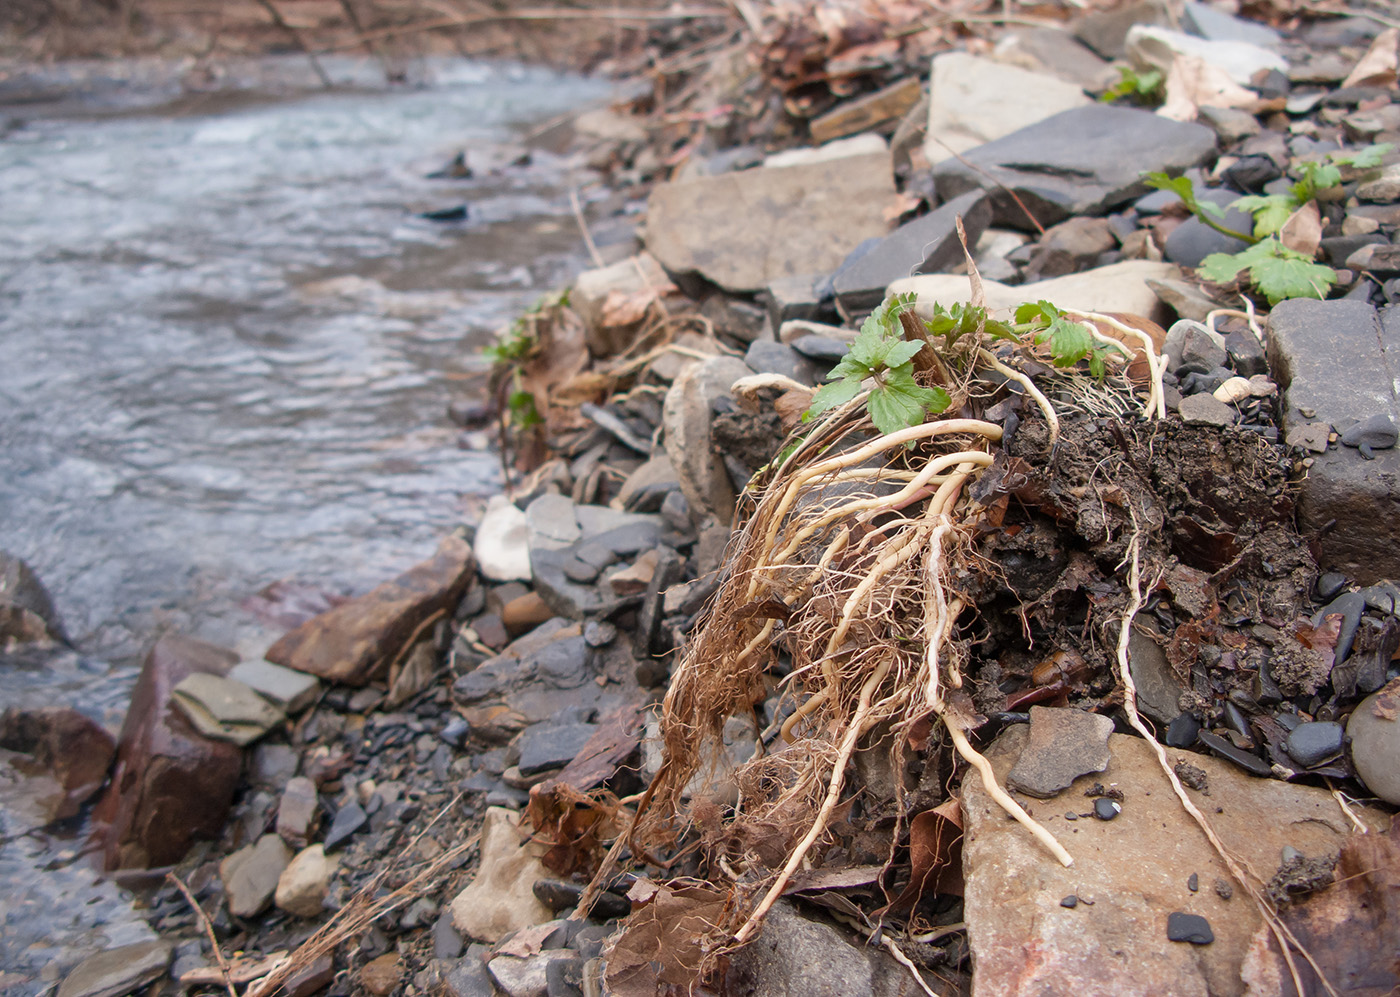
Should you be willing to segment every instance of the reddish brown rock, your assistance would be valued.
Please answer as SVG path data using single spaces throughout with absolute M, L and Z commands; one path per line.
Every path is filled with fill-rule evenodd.
M 366 594 L 318 616 L 284 635 L 264 654 L 267 660 L 329 680 L 359 686 L 380 677 L 427 620 L 442 611 L 449 611 L 470 583 L 474 568 L 470 545 L 457 536 L 450 536 L 441 543 L 433 557 Z
M 170 703 L 171 690 L 180 680 L 196 672 L 224 675 L 239 659 L 236 653 L 180 635 L 169 635 L 158 641 L 148 654 L 135 688 L 118 742 L 116 763 L 110 784 L 94 810 L 94 820 L 107 868 L 141 868 L 178 863 L 195 837 L 215 837 L 222 827 L 239 780 L 243 752 L 236 745 L 201 737 Z
M 81 804 L 97 792 L 105 782 L 117 745 L 111 734 L 94 720 L 70 708 L 49 707 L 37 709 L 9 708 L 0 717 L 0 748 L 32 755 L 38 763 L 46 767 L 64 791 L 65 797 L 55 817 L 73 817 Z

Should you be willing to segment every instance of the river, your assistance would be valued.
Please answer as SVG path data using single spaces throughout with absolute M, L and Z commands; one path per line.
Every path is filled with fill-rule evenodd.
M 260 589 L 285 579 L 337 594 L 361 592 L 429 554 L 442 534 L 480 507 L 499 483 L 498 463 L 479 433 L 466 447 L 444 414 L 449 401 L 481 390 L 483 363 L 475 351 L 511 316 L 585 265 L 568 189 L 597 182 L 573 160 L 538 148 L 521 162 L 530 127 L 608 94 L 605 84 L 517 66 L 445 61 L 419 67 L 430 84 L 397 88 L 365 86 L 374 68 L 345 60 L 330 67 L 354 87 L 332 92 L 271 95 L 247 89 L 176 95 L 166 75 L 117 99 L 100 88 L 48 105 L 0 106 L 0 545 L 29 562 L 49 588 L 78 651 L 34 661 L 0 661 L 0 704 L 73 701 L 117 724 L 140 655 L 158 633 L 174 629 L 258 655 L 276 631 L 244 606 Z M 80 837 L 40 829 L 19 770 L 0 761 L 0 985 L 28 978 L 14 993 L 41 993 L 76 952 L 140 939 L 146 932 L 127 895 L 76 858 Z M 472 179 L 428 179 L 460 150 L 466 152 Z M 434 223 L 419 213 L 460 205 L 468 209 L 465 221 Z

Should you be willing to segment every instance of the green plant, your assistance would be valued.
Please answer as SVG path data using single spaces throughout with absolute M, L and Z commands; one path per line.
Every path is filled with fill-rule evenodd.
M 1278 239 L 1271 236 L 1254 244 L 1238 254 L 1213 253 L 1203 259 L 1197 271 L 1201 277 L 1212 282 L 1223 284 L 1236 279 L 1241 271 L 1248 269 L 1250 282 L 1265 296 L 1271 306 L 1290 298 L 1306 297 L 1325 298 L 1330 288 L 1337 281 L 1337 273 L 1330 267 L 1313 262 L 1311 257 L 1288 248 Z
M 1099 100 L 1103 102 L 1110 102 L 1126 98 L 1141 106 L 1155 106 L 1161 104 L 1165 97 L 1165 78 L 1161 70 L 1149 69 L 1140 73 L 1128 66 L 1118 66 L 1120 80 L 1100 95 Z
M 1021 304 L 1015 312 L 1017 330 L 1034 335 L 1034 341 L 1039 344 L 1048 344 L 1054 366 L 1062 368 L 1068 367 L 1086 359 L 1090 373 L 1101 382 L 1106 373 L 1106 357 L 1111 347 L 1095 339 L 1087 325 L 1067 319 L 1057 307 L 1047 300 Z M 1126 349 L 1118 347 L 1121 352 L 1128 354 Z
M 921 422 L 929 414 L 940 414 L 950 403 L 949 395 L 941 388 L 920 386 L 913 377 L 913 358 L 927 344 L 904 339 L 899 315 L 913 309 L 916 298 L 912 293 L 888 298 L 865 320 L 848 353 L 827 376 L 833 383 L 824 386 L 815 393 L 807 414 L 808 418 L 850 401 L 862 393 L 866 379 L 873 381 L 866 404 L 872 420 L 881 433 L 888 434 Z

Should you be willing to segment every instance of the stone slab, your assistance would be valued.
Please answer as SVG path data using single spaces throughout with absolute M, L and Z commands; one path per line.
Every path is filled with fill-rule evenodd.
M 917 77 L 912 76 L 880 90 L 845 103 L 811 121 L 809 128 L 812 140 L 819 144 L 864 131 L 892 128 L 922 97 L 922 87 Z

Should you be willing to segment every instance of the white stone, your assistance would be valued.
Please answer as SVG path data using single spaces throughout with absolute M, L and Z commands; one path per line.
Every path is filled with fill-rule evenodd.
M 873 133 L 866 133 L 832 141 L 816 147 L 790 149 L 768 156 L 762 166 L 769 168 L 781 168 L 827 162 L 852 156 L 884 153 L 889 148 L 883 136 Z
M 733 357 L 716 357 L 691 368 L 678 378 L 667 393 L 663 407 L 666 451 L 675 466 L 681 487 L 694 515 L 712 515 L 722 524 L 728 525 L 734 512 L 734 490 L 722 461 L 710 448 L 711 404 L 716 398 L 729 393 L 732 383 L 753 372 L 743 361 Z
M 529 557 L 527 516 L 503 495 L 492 496 L 476 534 L 474 552 L 481 574 L 488 579 L 499 582 L 516 581 L 529 581 L 532 577 Z
M 527 525 L 527 545 L 531 551 L 560 549 L 570 545 L 580 538 L 580 529 L 575 513 L 575 505 L 569 497 L 557 494 L 544 494 L 533 500 L 527 507 L 525 513 Z
M 1400 200 L 1400 164 L 1392 164 L 1384 169 L 1379 177 L 1359 184 L 1356 191 L 1357 199 L 1374 203 L 1392 203 Z
M 492 807 L 487 810 L 482 823 L 479 867 L 473 882 L 454 898 L 451 907 L 453 924 L 462 933 L 476 940 L 494 943 L 511 932 L 550 920 L 553 912 L 533 895 L 533 885 L 536 880 L 552 876 L 540 860 L 545 846 L 528 841 L 519 828 L 519 813 L 500 807 Z
M 1058 78 L 964 52 L 948 52 L 935 57 L 932 64 L 928 125 L 924 148 L 928 163 L 935 164 L 972 148 L 1037 123 L 1060 112 L 1092 103 L 1081 87 Z
M 1155 69 L 1165 74 L 1169 72 L 1178 55 L 1199 58 L 1209 65 L 1225 71 L 1235 83 L 1246 86 L 1257 71 L 1274 69 L 1287 73 L 1287 62 L 1277 53 L 1250 43 L 1234 41 L 1212 41 L 1162 27 L 1138 24 L 1127 33 L 1126 46 L 1127 59 L 1139 70 Z
M 278 908 L 300 917 L 311 918 L 319 916 L 323 911 L 323 904 L 339 860 L 325 855 L 323 845 L 317 844 L 304 849 L 296 855 L 279 877 L 274 896 L 274 903 Z

